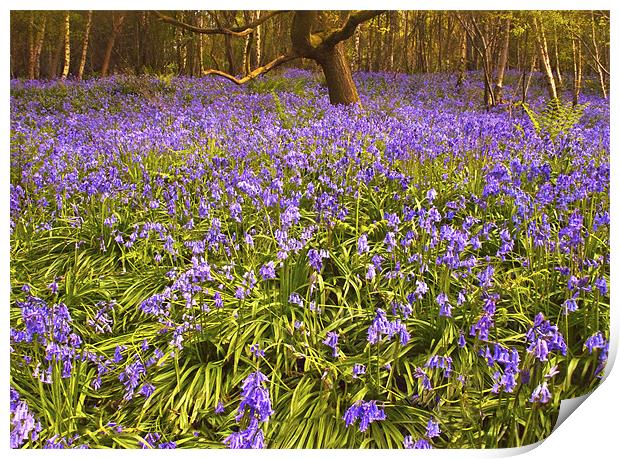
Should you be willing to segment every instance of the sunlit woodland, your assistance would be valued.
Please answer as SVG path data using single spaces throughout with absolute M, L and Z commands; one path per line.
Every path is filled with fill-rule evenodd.
M 604 11 L 65 11 L 11 11 L 10 50 L 10 447 L 14 448 L 502 448 L 529 445 L 551 435 L 562 399 L 578 397 L 596 389 L 605 369 L 609 345 L 610 13 Z

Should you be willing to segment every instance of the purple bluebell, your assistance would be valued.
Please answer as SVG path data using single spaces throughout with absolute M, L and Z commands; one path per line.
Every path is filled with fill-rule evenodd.
M 536 403 L 536 402 L 544 404 L 548 403 L 551 400 L 552 396 L 548 388 L 546 380 L 544 382 L 536 387 L 532 393 L 529 401 L 532 403 Z
M 358 238 L 357 247 L 358 254 L 361 255 L 368 252 L 369 251 L 368 238 L 366 234 L 364 233 Z
M 338 355 L 337 346 L 339 337 L 337 333 L 331 331 L 327 333 L 327 338 L 322 342 L 333 349 L 333 357 L 338 357 L 339 353 Z
M 433 438 L 439 436 L 441 432 L 439 427 L 439 423 L 434 421 L 433 421 L 432 417 L 428 422 L 426 432 L 426 437 L 429 438 Z
M 354 379 L 359 377 L 359 376 L 364 374 L 366 373 L 366 369 L 365 365 L 361 364 L 355 364 L 353 368 L 352 373 Z
M 375 421 L 387 419 L 383 409 L 377 406 L 377 401 L 373 400 L 365 403 L 363 400 L 358 400 L 352 404 L 343 417 L 346 427 L 350 427 L 352 425 L 359 419 L 359 432 L 365 432 L 370 424 Z

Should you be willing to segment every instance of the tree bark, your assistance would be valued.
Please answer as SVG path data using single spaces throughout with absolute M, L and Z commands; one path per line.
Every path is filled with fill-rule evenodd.
M 544 28 L 536 16 L 533 19 L 536 43 L 542 70 L 545 76 L 547 88 L 550 99 L 557 99 L 557 92 L 554 77 L 550 63 L 546 38 Z
M 509 17 L 505 23 L 504 39 L 502 47 L 498 64 L 495 87 L 495 91 L 496 103 L 502 103 L 503 99 L 503 81 L 506 67 L 508 59 L 508 55 L 510 39 L 510 31 L 511 21 Z
M 88 10 L 87 21 L 84 33 L 84 37 L 81 56 L 77 76 L 77 80 L 82 80 L 87 56 L 88 45 L 89 41 L 89 37 L 92 23 L 92 10 Z
M 35 62 L 34 54 L 35 48 L 34 20 L 34 12 L 30 11 L 28 23 L 28 69 L 27 74 L 29 79 L 31 80 L 35 78 L 34 74 Z
M 346 104 L 346 105 L 359 103 L 359 98 L 349 65 L 345 54 L 344 43 L 340 42 L 333 47 L 318 55 L 316 60 L 321 67 L 325 77 L 327 85 L 331 104 Z
M 107 42 L 104 54 L 104 57 L 101 70 L 101 76 L 105 77 L 108 75 L 111 57 L 115 42 L 116 38 L 122 27 L 125 17 L 125 13 L 120 13 L 117 17 L 117 13 L 113 13 L 112 20 L 112 30 Z
M 459 65 L 459 71 L 457 79 L 456 88 L 459 89 L 465 79 L 465 75 L 467 66 L 467 33 L 465 29 L 464 29 L 461 36 L 460 48 Z
M 557 77 L 558 89 L 563 89 L 564 85 L 561 71 L 559 55 L 558 46 L 557 28 L 554 24 L 554 49 L 555 65 L 556 73 Z
M 581 43 L 574 38 L 572 40 L 573 66 L 574 73 L 573 88 L 573 97 L 572 102 L 574 107 L 578 104 L 581 87 L 582 71 L 582 56 Z
M 33 59 L 32 78 L 37 79 L 40 77 L 40 58 L 43 47 L 47 18 L 46 13 L 42 13 L 42 20 L 40 25 L 35 36 L 35 40 L 33 52 Z
M 600 56 L 597 37 L 596 38 L 595 26 L 594 13 L 592 10 L 591 15 L 591 31 L 596 64 L 595 67 L 596 68 L 602 93 L 604 98 L 607 99 L 607 94 L 605 80 L 601 63 L 600 62 Z
M 261 36 L 262 28 L 261 24 L 256 27 L 256 60 L 255 65 L 260 68 L 262 61 L 262 50 L 263 42 Z M 260 17 L 260 11 L 259 9 L 256 13 L 257 17 Z
M 70 66 L 70 15 L 69 11 L 66 11 L 64 19 L 64 63 L 63 70 L 61 75 L 62 79 L 66 79 L 68 77 Z

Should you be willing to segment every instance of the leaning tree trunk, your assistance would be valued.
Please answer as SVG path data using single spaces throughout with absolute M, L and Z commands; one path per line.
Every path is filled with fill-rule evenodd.
M 115 43 L 116 37 L 120 31 L 125 18 L 125 13 L 121 13 L 118 17 L 113 13 L 112 22 L 112 32 L 109 37 L 107 42 L 106 47 L 104 54 L 104 58 L 101 70 L 101 76 L 105 78 L 108 74 L 112 51 Z
M 45 13 L 43 15 L 42 22 L 39 29 L 37 33 L 34 51 L 34 60 L 33 77 L 37 79 L 40 77 L 40 58 L 43 47 L 47 17 Z
M 547 43 L 543 26 L 535 16 L 533 22 L 534 25 L 537 48 L 541 65 L 541 69 L 544 73 L 547 85 L 547 89 L 549 94 L 550 99 L 557 99 L 557 93 L 554 76 L 552 70 L 549 57 Z
M 87 21 L 85 30 L 81 56 L 77 75 L 77 79 L 80 80 L 82 79 L 85 67 L 86 60 L 90 33 L 92 22 L 92 10 L 88 10 Z
M 595 67 L 599 78 L 599 82 L 603 96 L 607 100 L 607 93 L 606 88 L 605 79 L 602 66 L 600 62 L 600 56 L 597 37 L 596 38 L 595 25 L 594 12 L 591 12 L 591 28 L 593 47 L 594 49 Z
M 339 42 L 332 48 L 326 50 L 317 56 L 316 61 L 321 67 L 325 77 L 331 104 L 352 104 L 359 103 L 359 97 L 346 56 L 343 42 Z

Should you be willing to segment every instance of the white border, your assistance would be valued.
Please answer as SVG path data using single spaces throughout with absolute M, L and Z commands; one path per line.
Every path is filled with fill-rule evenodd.
M 587 2 L 548 0 L 543 2 L 532 0 L 493 2 L 477 0 L 466 2 L 432 0 L 394 1 L 336 1 L 316 0 L 310 3 L 286 2 L 281 0 L 259 1 L 236 0 L 224 2 L 178 0 L 174 2 L 158 0 L 132 2 L 113 0 L 105 2 L 59 0 L 54 2 L 25 0 L 13 5 L 13 9 L 69 9 L 73 10 L 96 9 L 159 9 L 163 10 L 172 9 L 355 9 L 476 9 L 480 10 L 501 9 L 579 10 L 590 9 L 611 10 L 612 24 L 611 100 L 612 140 L 611 196 L 619 192 L 615 160 L 619 146 L 615 126 L 618 115 L 618 99 L 615 95 L 618 80 L 615 72 L 617 39 L 616 15 L 620 10 L 613 1 L 591 0 Z M 612 372 L 596 391 L 547 439 L 529 453 L 531 457 L 577 457 L 586 455 L 603 458 L 611 457 L 611 451 L 617 451 L 618 429 L 617 419 L 620 408 L 620 377 L 617 370 Z M 5 422 L 0 422 L 0 444 L 3 450 L 8 450 L 9 429 L 8 416 L 9 390 L 8 366 L 9 344 L 8 324 L 9 286 L 9 134 L 9 86 L 6 81 L 2 88 L 4 134 L 1 140 L 4 161 L 0 170 L 0 182 L 4 188 L 0 206 L 1 223 L 0 264 L 1 279 L 0 294 L 4 308 L 5 326 L 0 328 L 0 341 L 4 357 L 1 361 L 0 412 L 4 413 Z M 381 456 L 428 455 L 435 457 L 466 457 L 477 458 L 510 456 L 524 452 L 526 448 L 514 450 L 483 450 L 381 451 Z M 234 451 L 235 458 L 259 455 L 287 457 L 292 454 L 319 458 L 325 454 L 321 450 L 286 451 L 268 450 L 270 452 Z M 3 52 L 0 59 L 3 75 L 9 76 L 9 7 L 4 3 L 0 25 L 7 39 L 3 43 Z M 617 306 L 613 306 L 611 319 L 612 341 L 610 349 L 608 372 L 610 371 L 617 353 L 619 328 Z M 610 289 L 615 299 L 619 246 L 619 238 L 611 233 L 611 276 Z M 184 450 L 183 453 L 170 451 L 152 451 L 148 454 L 159 455 L 168 454 L 201 457 L 213 455 L 231 457 L 232 451 L 200 450 Z M 377 451 L 344 450 L 331 453 L 348 457 L 376 457 Z M 66 451 L 46 450 L 45 455 L 70 454 L 111 454 L 104 451 Z M 31 456 L 44 453 L 40 451 L 9 450 L 11 454 Z M 136 457 L 141 451 L 116 451 L 114 453 Z M 617 213 L 617 200 L 612 198 L 611 205 L 612 220 Z M 612 221 L 612 229 L 617 227 Z

